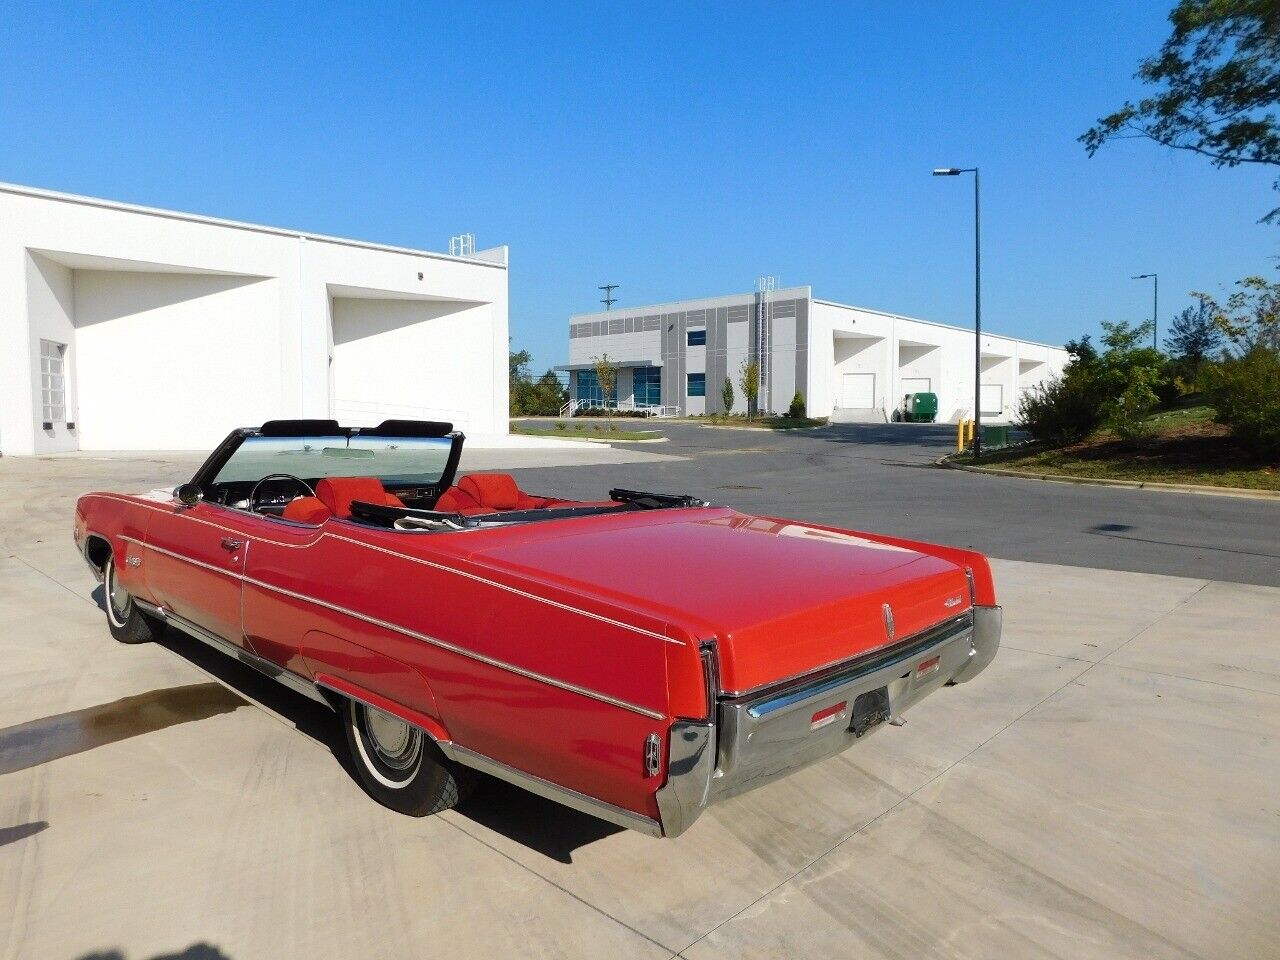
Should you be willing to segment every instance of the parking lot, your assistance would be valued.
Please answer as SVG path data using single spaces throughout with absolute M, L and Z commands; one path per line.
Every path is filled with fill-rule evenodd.
M 0 458 L 0 952 L 6 958 L 158 957 L 187 951 L 191 960 L 303 957 L 869 957 L 1256 958 L 1276 955 L 1280 926 L 1280 503 L 1050 484 L 942 471 L 929 465 L 949 444 L 949 427 L 843 427 L 786 434 L 665 426 L 669 443 L 631 448 L 468 453 L 462 469 L 513 468 L 525 488 L 574 498 L 621 486 L 693 494 L 752 511 L 976 546 L 991 555 L 1005 615 L 1004 647 L 992 667 L 972 683 L 943 691 L 847 754 L 713 808 L 679 839 L 657 842 L 491 781 L 460 809 L 420 821 L 398 816 L 369 801 L 335 757 L 337 732 L 325 710 L 169 631 L 162 644 L 128 648 L 109 638 L 94 580 L 70 541 L 74 497 L 90 489 L 146 490 L 187 479 L 198 456 Z

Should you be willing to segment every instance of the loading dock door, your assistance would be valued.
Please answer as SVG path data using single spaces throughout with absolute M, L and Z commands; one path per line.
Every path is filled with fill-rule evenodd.
M 900 389 L 899 391 L 903 396 L 915 393 L 925 393 L 932 392 L 931 387 L 931 378 L 925 377 L 917 378 L 902 378 L 899 385 Z
M 841 406 L 845 408 L 864 409 L 875 407 L 875 373 L 844 373 L 842 381 Z
M 998 415 L 1003 413 L 1004 404 L 1003 399 L 1003 384 L 983 383 L 980 392 L 982 412 L 985 415 Z

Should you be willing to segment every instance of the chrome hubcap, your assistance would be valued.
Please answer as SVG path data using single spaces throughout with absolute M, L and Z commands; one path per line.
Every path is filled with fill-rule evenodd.
M 130 612 L 131 598 L 128 592 L 119 584 L 114 561 L 109 568 L 108 589 L 108 598 L 113 611 L 122 621 Z
M 421 732 L 404 721 L 390 714 L 372 707 L 364 707 L 363 712 L 364 728 L 370 743 L 381 762 L 394 769 L 401 770 L 409 768 L 416 762 L 421 746 Z

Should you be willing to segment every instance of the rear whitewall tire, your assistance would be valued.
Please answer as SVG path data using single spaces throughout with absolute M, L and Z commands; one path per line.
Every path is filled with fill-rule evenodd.
M 423 730 L 385 712 L 348 698 L 341 706 L 341 716 L 352 764 L 360 784 L 373 799 L 392 810 L 414 817 L 430 815 L 453 807 L 469 794 L 477 778 L 475 772 L 448 759 Z
M 160 631 L 160 625 L 143 613 L 126 589 L 118 582 L 116 561 L 113 553 L 107 560 L 103 569 L 104 604 L 110 633 L 117 641 L 128 644 L 137 644 L 153 641 Z

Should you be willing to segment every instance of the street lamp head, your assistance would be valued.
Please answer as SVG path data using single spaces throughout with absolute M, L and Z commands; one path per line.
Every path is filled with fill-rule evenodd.
M 1143 274 L 1141 275 L 1132 276 L 1131 279 L 1143 279 L 1152 278 L 1156 276 L 1156 274 Z
M 948 167 L 944 168 L 934 168 L 932 172 L 934 176 L 955 176 L 963 172 L 960 168 L 955 168 Z

